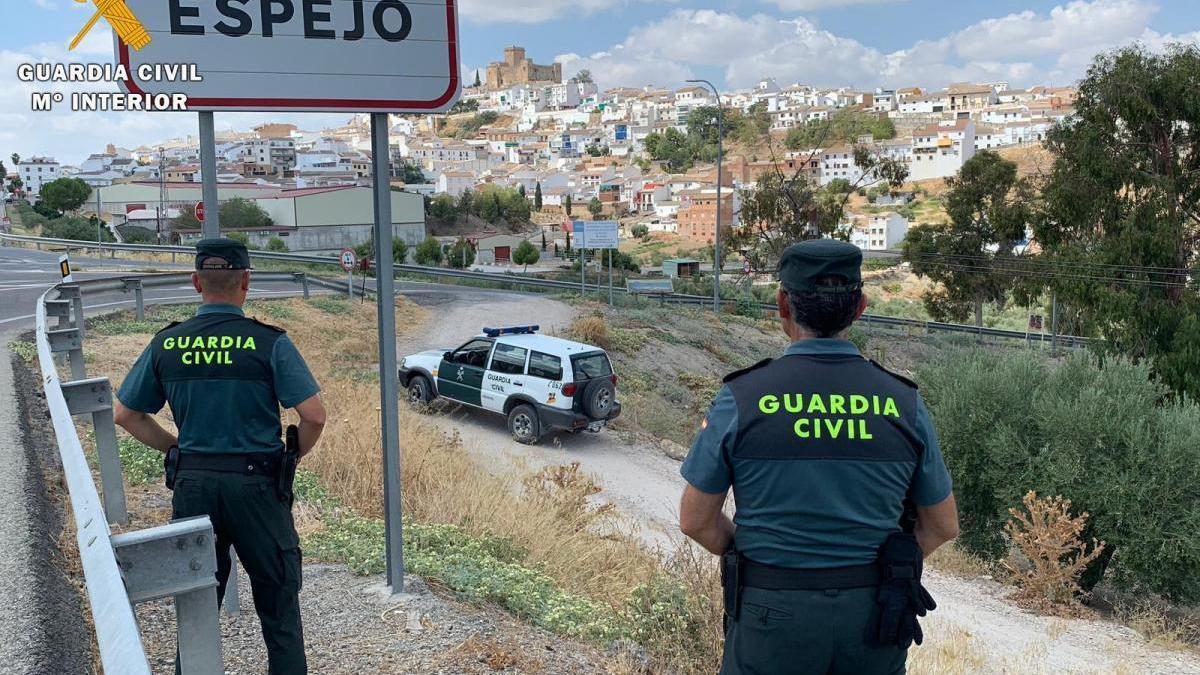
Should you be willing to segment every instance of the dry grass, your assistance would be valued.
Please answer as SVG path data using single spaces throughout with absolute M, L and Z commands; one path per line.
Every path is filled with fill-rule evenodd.
M 986 561 L 962 550 L 951 541 L 938 548 L 931 556 L 926 559 L 925 564 L 929 567 L 945 573 L 966 578 L 975 578 L 993 573 L 993 567 Z
M 400 424 L 401 465 L 404 514 L 420 522 L 457 524 L 473 535 L 486 533 L 508 538 L 526 554 L 526 564 L 541 568 L 566 590 L 619 606 L 635 586 L 651 577 L 657 559 L 631 538 L 621 535 L 611 509 L 593 509 L 579 492 L 595 491 L 594 482 L 576 469 L 557 475 L 548 474 L 538 490 L 519 476 L 497 476 L 479 467 L 455 436 L 447 436 L 432 419 L 402 406 Z M 378 378 L 374 376 L 378 356 L 374 305 L 358 303 L 318 304 L 295 299 L 279 302 L 292 318 L 268 320 L 287 329 L 322 388 L 328 419 L 321 441 L 302 466 L 320 476 L 323 485 L 344 504 L 365 517 L 382 517 L 383 507 Z M 151 336 L 147 334 L 89 337 L 89 352 L 93 354 L 92 375 L 107 375 L 117 384 Z M 424 309 L 398 298 L 396 323 L 402 331 L 419 325 L 427 318 Z M 323 526 L 317 513 L 297 512 L 297 526 L 304 534 L 320 530 Z M 159 419 L 169 425 L 169 413 L 165 408 Z
M 588 344 L 595 345 L 607 350 L 612 348 L 612 342 L 607 323 L 602 316 L 584 316 L 574 321 L 569 331 L 569 335 L 574 340 Z
M 1200 627 L 1194 619 L 1190 621 L 1170 613 L 1161 605 L 1146 600 L 1136 604 L 1117 607 L 1114 612 L 1115 617 L 1141 635 L 1151 644 L 1174 650 L 1200 652 Z

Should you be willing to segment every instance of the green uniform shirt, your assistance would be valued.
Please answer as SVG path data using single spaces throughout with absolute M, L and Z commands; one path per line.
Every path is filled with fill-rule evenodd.
M 118 399 L 128 408 L 153 415 L 169 402 L 179 433 L 179 447 L 186 452 L 243 453 L 260 452 L 277 452 L 282 449 L 279 407 L 291 408 L 321 391 L 299 352 L 286 335 L 278 334 L 269 346 L 269 355 L 255 353 L 269 372 L 267 377 L 252 377 L 249 359 L 242 360 L 246 341 L 230 340 L 235 346 L 227 350 L 218 342 L 209 350 L 202 343 L 199 350 L 159 348 L 159 359 L 179 359 L 187 366 L 197 366 L 197 373 L 208 372 L 198 367 L 207 358 L 226 366 L 222 377 L 167 378 L 165 382 L 155 360 L 157 337 L 139 357 L 117 393 Z M 227 333 L 238 333 L 238 317 L 245 317 L 240 307 L 224 304 L 206 304 L 197 309 L 196 318 L 209 320 L 229 319 Z M 186 334 L 189 321 L 175 327 Z
M 923 444 L 919 468 L 911 461 L 877 461 L 849 453 L 845 456 L 809 451 L 810 457 L 762 459 L 767 448 L 739 448 L 739 430 L 745 426 L 729 384 L 720 390 L 681 468 L 681 475 L 696 489 L 715 495 L 733 488 L 736 505 L 736 545 L 748 558 L 764 564 L 797 568 L 828 568 L 871 563 L 886 535 L 899 530 L 898 513 L 905 489 L 911 485 L 911 496 L 919 506 L 936 505 L 951 494 L 951 483 L 927 408 L 917 396 L 915 422 L 916 442 Z M 806 355 L 832 358 L 860 355 L 855 344 L 841 339 L 807 339 L 789 345 L 784 355 Z M 783 438 L 778 443 L 807 443 L 810 449 L 821 442 L 812 439 Z M 832 385 L 849 391 L 853 384 L 839 381 Z M 810 426 L 801 426 L 798 432 L 807 434 Z M 822 421 L 833 415 L 813 414 Z M 806 385 L 795 381 L 797 391 Z

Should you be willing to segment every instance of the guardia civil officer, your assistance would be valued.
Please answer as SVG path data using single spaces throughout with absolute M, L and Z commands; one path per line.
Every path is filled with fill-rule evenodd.
M 783 355 L 727 376 L 680 471 L 688 483 L 681 500 L 681 531 L 721 557 L 726 610 L 726 632 L 722 674 L 904 673 L 908 644 L 922 640 L 916 618 L 935 606 L 919 582 L 923 557 L 958 534 L 957 509 L 931 420 L 914 383 L 867 360 L 846 337 L 847 330 L 866 308 L 861 281 L 861 251 L 847 242 L 813 239 L 788 248 L 780 261 L 777 299 L 782 327 L 792 342 Z M 732 488 L 737 512 L 731 521 L 722 511 L 728 490 Z
M 299 415 L 298 452 L 301 457 L 313 448 L 324 426 L 325 414 L 318 386 L 297 349 L 282 330 L 244 316 L 242 309 L 250 286 L 249 258 L 246 246 L 229 239 L 205 239 L 198 244 L 192 284 L 203 300 L 193 319 L 167 326 L 154 337 L 118 390 L 115 421 L 142 442 L 167 454 L 167 482 L 173 489 L 173 518 L 207 515 L 213 524 L 218 565 L 218 601 L 222 600 L 230 570 L 229 548 L 232 544 L 249 577 L 256 611 L 260 619 L 272 675 L 306 674 L 307 670 L 298 593 L 301 587 L 301 551 L 291 512 L 290 485 L 280 486 L 285 446 L 281 439 L 280 407 L 294 408 Z M 169 404 L 179 436 L 162 428 L 152 415 Z

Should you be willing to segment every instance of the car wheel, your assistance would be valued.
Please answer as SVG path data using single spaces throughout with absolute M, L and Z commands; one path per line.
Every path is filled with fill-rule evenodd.
M 518 442 L 524 444 L 535 444 L 540 438 L 540 424 L 537 413 L 533 407 L 527 404 L 522 404 L 514 407 L 508 415 L 508 427 L 514 439 Z
M 422 409 L 428 406 L 432 400 L 432 392 L 429 380 L 425 377 L 421 375 L 415 375 L 409 382 L 407 388 L 409 404 L 413 407 L 418 409 Z
M 606 378 L 598 378 L 592 380 L 585 389 L 582 403 L 584 411 L 591 419 L 596 420 L 606 419 L 611 412 L 615 398 L 615 389 L 610 379 Z

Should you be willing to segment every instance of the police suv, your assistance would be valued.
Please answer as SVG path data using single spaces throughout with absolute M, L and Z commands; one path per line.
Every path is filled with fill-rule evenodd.
M 500 328 L 484 328 L 482 334 L 451 350 L 432 350 L 408 356 L 400 362 L 399 379 L 407 389 L 410 404 L 422 406 L 439 397 L 506 415 L 512 437 L 520 443 L 533 444 L 546 432 L 554 429 L 576 432 L 586 430 L 596 432 L 621 413 L 621 405 L 616 399 L 616 378 L 606 351 L 590 345 L 539 334 L 537 325 Z

